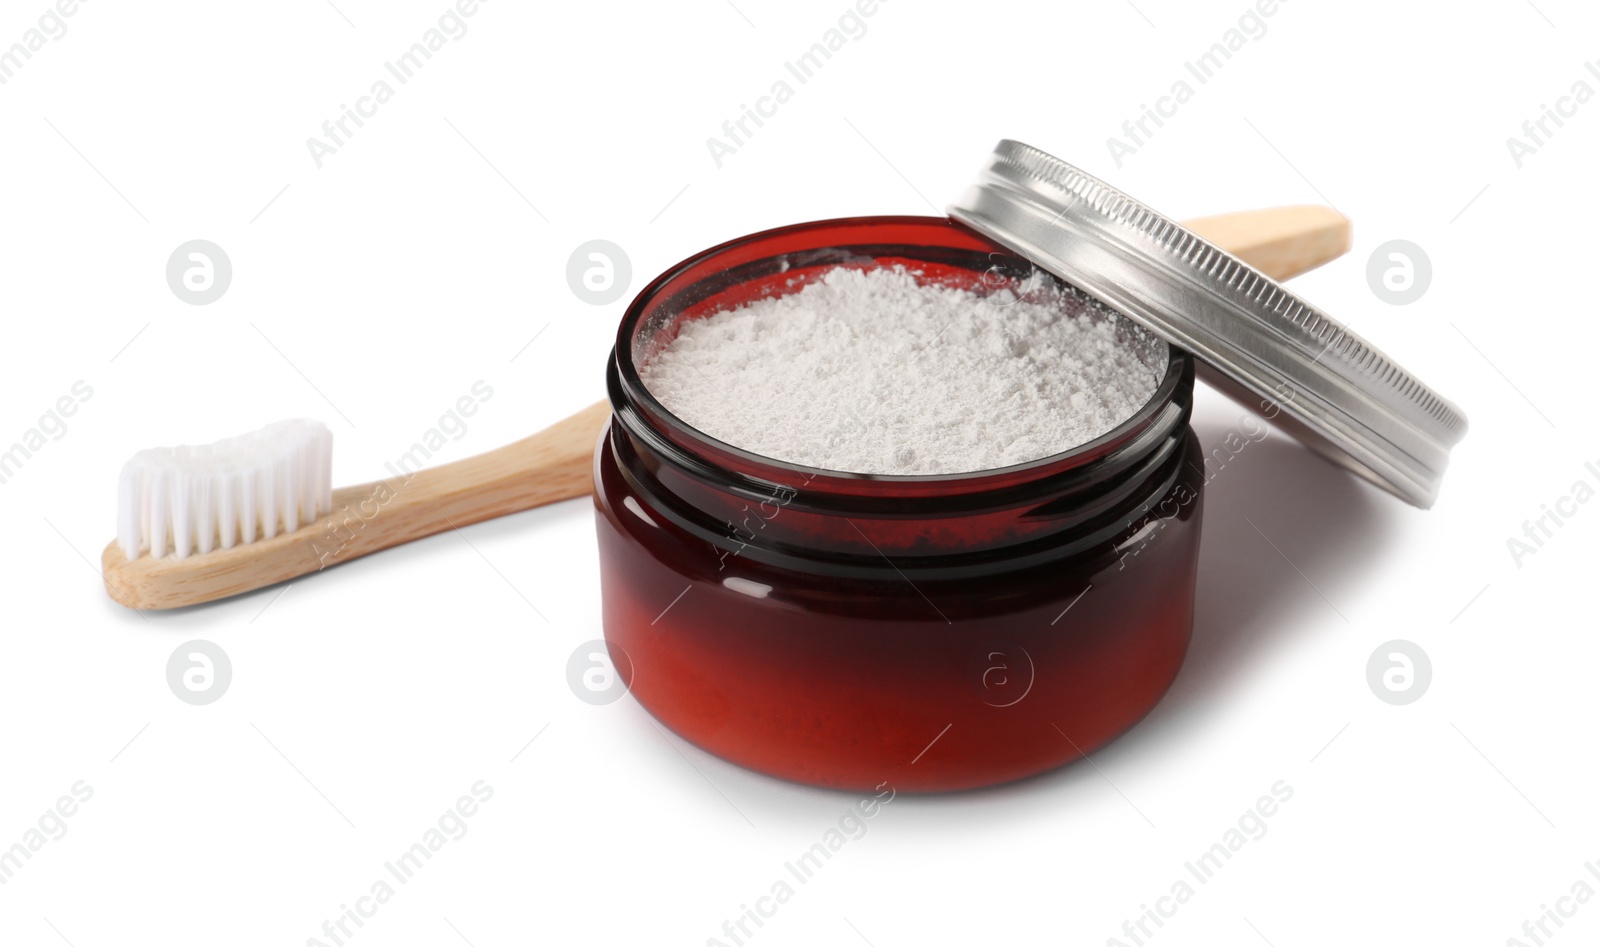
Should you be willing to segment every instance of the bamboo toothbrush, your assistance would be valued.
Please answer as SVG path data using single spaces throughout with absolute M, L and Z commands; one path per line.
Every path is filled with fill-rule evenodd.
M 331 433 L 317 421 L 286 421 L 211 445 L 142 451 L 125 465 L 119 489 L 118 537 L 102 553 L 103 578 L 110 597 L 129 608 L 151 610 L 176 608 L 225 598 L 276 584 L 418 538 L 589 493 L 595 443 L 609 416 L 609 405 L 601 401 L 532 436 L 490 452 L 397 478 L 331 490 Z M 1193 220 L 1187 226 L 1276 279 L 1286 279 L 1340 256 L 1350 247 L 1349 221 L 1327 207 L 1306 206 L 1265 209 Z

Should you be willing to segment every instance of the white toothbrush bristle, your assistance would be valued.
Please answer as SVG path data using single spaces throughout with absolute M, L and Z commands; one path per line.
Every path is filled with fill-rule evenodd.
M 332 510 L 332 433 L 322 422 L 300 419 L 275 422 L 252 432 L 206 445 L 148 449 L 138 453 L 123 466 L 118 487 L 118 544 L 130 561 L 147 552 L 157 559 L 171 551 L 175 559 L 210 552 L 293 531 Z

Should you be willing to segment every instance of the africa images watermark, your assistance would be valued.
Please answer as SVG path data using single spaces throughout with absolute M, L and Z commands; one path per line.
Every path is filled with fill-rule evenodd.
M 743 947 L 796 893 L 796 888 L 790 881 L 802 886 L 810 882 L 821 868 L 850 841 L 858 841 L 868 835 L 868 821 L 881 814 L 882 808 L 894 800 L 896 792 L 886 781 L 876 785 L 874 795 L 860 799 L 843 813 L 836 822 L 823 833 L 820 840 L 792 860 L 784 863 L 783 873 L 769 885 L 767 893 L 756 898 L 754 905 L 740 904 L 740 914 L 722 924 L 721 937 L 707 937 L 706 947 Z
M 1595 898 L 1596 890 L 1588 879 L 1581 876 L 1571 883 L 1568 893 L 1555 899 L 1555 904 L 1541 903 L 1539 914 L 1533 919 L 1525 920 L 1518 936 L 1508 937 L 1505 947 L 1544 947 L 1579 910 Z M 1600 861 L 1584 862 L 1583 868 L 1592 879 L 1600 880 Z
M 726 569 L 728 558 L 739 556 L 757 537 L 757 530 L 765 529 L 767 523 L 775 519 L 782 510 L 800 494 L 799 489 L 786 485 L 777 485 L 770 500 L 759 501 L 756 509 L 752 510 L 748 503 L 741 503 L 741 520 L 737 525 L 731 520 L 725 521 L 730 537 L 739 542 L 739 547 L 731 551 L 714 545 L 713 549 L 718 553 L 718 572 Z M 807 486 L 816 478 L 817 473 L 813 472 L 803 482 L 802 487 Z M 770 505 L 771 515 L 766 515 Z
M 489 0 L 457 0 L 437 19 L 437 25 L 426 30 L 420 40 L 394 59 L 383 64 L 384 69 L 403 87 L 439 52 L 451 41 L 462 39 L 468 32 L 466 20 L 477 14 L 479 5 Z M 345 104 L 339 105 L 340 115 L 323 123 L 322 137 L 310 136 L 306 143 L 310 155 L 319 170 L 323 167 L 325 157 L 330 157 L 349 144 L 355 133 L 350 126 L 360 129 L 395 95 L 395 89 L 387 79 L 381 78 L 372 83 L 367 93 L 357 98 L 353 107 Z
M 459 841 L 468 833 L 468 820 L 480 812 L 481 805 L 493 799 L 495 789 L 484 780 L 477 780 L 470 788 L 470 795 L 463 794 L 422 835 L 420 839 L 392 859 L 384 862 L 382 873 L 369 887 L 367 893 L 356 898 L 354 905 L 342 903 L 338 914 L 322 924 L 321 937 L 313 936 L 306 939 L 306 947 L 342 947 L 393 898 L 397 891 L 395 884 L 402 886 L 410 883 L 421 869 L 450 842 Z
M 1551 142 L 1557 131 L 1564 127 L 1566 120 L 1576 117 L 1580 108 L 1594 99 L 1596 92 L 1587 79 L 1581 77 L 1571 84 L 1568 93 L 1557 98 L 1553 107 L 1541 102 L 1539 116 L 1524 122 L 1521 129 L 1521 137 L 1515 136 L 1507 137 L 1506 146 L 1516 169 L 1522 169 L 1526 160 Z M 1595 80 L 1600 81 L 1600 60 L 1584 62 L 1583 67 Z
M 1289 0 L 1257 0 L 1238 17 L 1236 26 L 1228 28 L 1219 40 L 1194 59 L 1183 64 L 1184 71 L 1201 86 L 1210 82 L 1231 59 L 1249 43 L 1263 38 L 1268 32 L 1267 19 L 1277 14 L 1279 5 Z M 1123 122 L 1121 136 L 1112 135 L 1105 144 L 1116 167 L 1121 168 L 1125 160 L 1149 143 L 1159 129 L 1193 98 L 1196 88 L 1183 76 L 1172 83 L 1168 93 L 1157 98 L 1153 107 L 1141 102 L 1139 117 Z
M 1294 788 L 1282 779 L 1270 786 L 1270 795 L 1263 795 L 1239 817 L 1234 827 L 1228 828 L 1217 842 L 1183 865 L 1183 873 L 1170 886 L 1168 893 L 1156 898 L 1154 905 L 1141 904 L 1135 918 L 1124 922 L 1119 936 L 1107 937 L 1106 947 L 1142 947 L 1197 894 L 1195 884 L 1203 886 L 1213 880 L 1225 865 L 1250 842 L 1262 840 L 1268 833 L 1268 819 L 1277 813 L 1281 806 L 1293 798 Z
M 385 467 L 394 477 L 376 483 L 368 496 L 355 503 L 347 502 L 324 519 L 324 536 L 310 544 L 310 552 L 317 557 L 319 571 L 338 560 L 358 534 L 387 506 L 395 500 L 399 493 L 449 440 L 460 441 L 470 429 L 466 419 L 476 414 L 481 405 L 492 398 L 494 390 L 486 381 L 478 380 L 471 385 L 469 394 L 463 395 L 404 453 L 395 460 L 385 462 Z
M 1209 484 L 1251 444 L 1265 440 L 1270 435 L 1270 428 L 1262 422 L 1276 419 L 1285 405 L 1293 402 L 1296 392 L 1286 381 L 1275 386 L 1273 396 L 1262 398 L 1259 403 L 1259 415 L 1247 412 L 1241 414 L 1237 428 L 1231 428 L 1224 432 L 1220 445 L 1207 452 L 1202 460 L 1203 468 L 1196 468 L 1202 479 L 1202 484 Z M 1138 532 L 1117 544 L 1113 549 L 1119 559 L 1119 571 L 1125 570 L 1131 557 L 1136 556 L 1160 535 L 1169 522 L 1180 515 L 1198 496 L 1198 491 L 1181 482 L 1150 511 L 1152 516 Z
M 20 39 L 8 48 L 0 49 L 0 85 L 4 85 L 12 79 L 18 71 L 50 42 L 64 38 L 68 31 L 66 20 L 78 13 L 78 5 L 88 0 L 55 0 L 37 20 L 37 25 L 26 30 Z
M 27 462 L 50 442 L 62 440 L 69 431 L 66 419 L 77 413 L 79 407 L 94 395 L 93 388 L 81 379 L 71 385 L 69 393 L 61 396 L 39 418 L 36 424 L 24 431 L 15 443 L 6 448 L 0 443 L 0 486 L 9 483 Z
M 858 0 L 838 17 L 837 25 L 826 30 L 820 40 L 793 60 L 783 63 L 785 72 L 801 86 L 809 82 L 833 56 L 853 40 L 860 40 L 868 32 L 866 20 L 878 12 L 878 5 L 888 0 Z M 721 129 L 723 137 L 709 136 L 706 145 L 716 168 L 720 169 L 726 157 L 733 155 L 753 139 L 755 132 L 750 126 L 751 122 L 758 129 L 764 126 L 764 119 L 773 118 L 781 107 L 793 98 L 795 89 L 786 78 L 780 77 L 771 84 L 768 93 L 757 98 L 753 106 L 741 103 L 739 116 L 724 122 Z
M 8 884 L 19 870 L 51 841 L 60 841 L 68 833 L 68 819 L 77 814 L 81 805 L 93 798 L 94 788 L 81 779 L 70 786 L 70 795 L 64 794 L 38 818 L 36 825 L 27 829 L 19 841 L 0 851 L 0 885 Z
M 1589 479 L 1579 479 L 1574 481 L 1567 493 L 1550 503 L 1541 504 L 1540 516 L 1524 521 L 1522 535 L 1508 537 L 1506 545 L 1514 563 L 1520 570 L 1527 558 L 1536 555 L 1585 505 L 1597 495 L 1596 484 L 1600 484 L 1600 462 L 1590 461 L 1585 464 L 1584 471 Z

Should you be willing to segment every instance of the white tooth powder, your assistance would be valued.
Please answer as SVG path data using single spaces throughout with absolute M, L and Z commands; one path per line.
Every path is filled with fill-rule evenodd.
M 700 432 L 747 451 L 798 465 L 876 475 L 949 474 L 985 470 L 1036 460 L 1091 441 L 1128 419 L 1152 397 L 1167 366 L 1166 348 L 1144 329 L 1080 296 L 1067 292 L 986 294 L 920 283 L 904 267 L 865 269 L 839 267 L 798 291 L 682 323 L 676 336 L 639 368 L 646 387 L 670 412 Z

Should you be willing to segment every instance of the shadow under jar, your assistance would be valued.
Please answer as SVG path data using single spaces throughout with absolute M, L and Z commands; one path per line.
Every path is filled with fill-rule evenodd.
M 927 476 L 870 476 L 805 467 L 752 454 L 702 434 L 671 414 L 644 386 L 637 368 L 672 340 L 683 322 L 798 290 L 836 267 L 906 267 L 920 281 L 990 293 L 1005 288 L 1026 292 L 1044 278 L 1053 292 L 1072 292 L 1007 250 L 945 218 L 877 217 L 807 223 L 752 235 L 700 253 L 655 280 L 632 301 L 606 373 L 614 415 L 596 450 L 595 481 L 605 635 L 619 673 L 637 700 L 667 727 L 707 751 L 762 773 L 824 787 L 932 792 L 986 786 L 1038 774 L 1090 753 L 1133 725 L 1157 703 L 1177 674 L 1191 634 L 1202 503 L 1202 455 L 1189 425 L 1194 372 L 1193 360 L 1104 309 L 1094 317 L 1120 320 L 1119 338 L 1142 349 L 1160 380 L 1154 395 L 1131 418 L 1092 442 L 1029 463 L 971 473 Z

